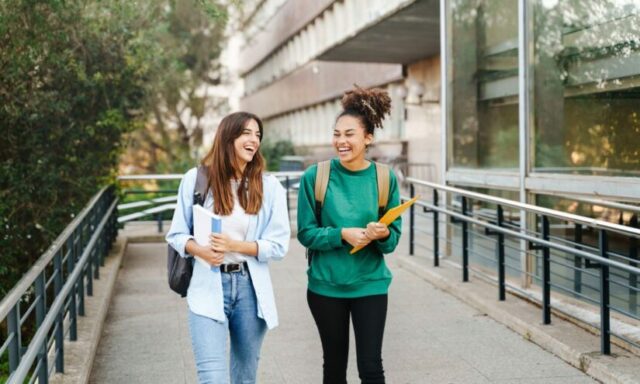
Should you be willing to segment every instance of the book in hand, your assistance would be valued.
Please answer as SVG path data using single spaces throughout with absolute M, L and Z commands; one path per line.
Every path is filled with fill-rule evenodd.
M 378 222 L 387 225 L 387 226 L 397 219 L 403 212 L 417 201 L 421 196 L 417 196 L 406 202 L 388 210 Z M 358 246 L 353 248 L 350 252 L 350 254 L 353 254 L 365 247 L 361 246 Z
M 209 238 L 211 233 L 221 233 L 221 228 L 222 222 L 221 217 L 215 214 L 211 211 L 199 205 L 193 205 L 193 216 L 194 230 L 193 232 L 196 243 L 202 246 L 209 246 L 210 241 Z M 210 264 L 203 259 L 197 256 L 194 256 L 195 260 L 201 263 L 207 268 L 213 268 Z

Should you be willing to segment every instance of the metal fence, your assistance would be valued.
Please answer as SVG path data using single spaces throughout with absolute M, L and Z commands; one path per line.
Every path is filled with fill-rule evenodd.
M 148 187 L 125 188 L 121 189 L 122 200 L 126 201 L 130 196 L 143 195 L 149 198 L 119 204 L 117 208 L 119 213 L 118 222 L 123 223 L 134 221 L 151 219 L 157 222 L 158 233 L 163 232 L 163 221 L 170 218 L 176 206 L 178 187 L 168 188 L 157 188 L 158 182 L 167 181 L 178 181 L 182 179 L 183 174 L 169 174 L 167 175 L 131 175 L 117 177 L 120 185 L 131 182 L 148 183 Z M 272 172 L 268 173 L 277 178 L 286 190 L 288 211 L 291 220 L 295 221 L 297 205 L 297 193 L 301 176 L 304 172 L 297 171 L 293 172 Z
M 103 188 L 90 201 L 9 293 L 4 298 L 0 304 L 0 321 L 6 328 L 6 337 L 0 348 L 0 357 L 8 359 L 10 375 L 7 383 L 32 383 L 36 381 L 41 384 L 46 384 L 51 372 L 64 372 L 64 340 L 67 336 L 72 341 L 77 339 L 77 316 L 85 316 L 85 295 L 91 296 L 93 292 L 93 280 L 100 278 L 100 267 L 109 251 L 117 233 L 116 218 L 116 209 L 117 199 L 112 186 Z M 31 329 L 33 334 L 28 336 L 21 334 L 24 328 Z
M 506 276 L 508 267 L 540 284 L 542 293 L 541 303 L 543 324 L 551 324 L 551 289 L 599 306 L 600 312 L 601 353 L 611 354 L 611 335 L 615 336 L 639 348 L 637 342 L 619 334 L 612 333 L 610 325 L 612 310 L 622 315 L 638 320 L 637 302 L 639 269 L 638 254 L 638 241 L 640 234 L 637 215 L 633 215 L 627 225 L 616 224 L 581 216 L 424 181 L 408 177 L 411 196 L 402 198 L 406 200 L 415 196 L 417 189 L 423 197 L 409 211 L 409 251 L 412 256 L 418 247 L 432 254 L 434 266 L 439 266 L 440 260 L 445 251 L 455 249 L 451 255 L 459 253 L 463 282 L 469 281 L 470 255 L 475 252 L 478 263 L 493 266 L 497 277 L 499 300 L 506 300 L 506 287 L 518 289 L 508 284 Z M 510 249 L 517 259 L 524 253 L 533 260 L 533 270 L 517 266 L 518 260 L 510 265 L 507 254 Z M 624 309 L 611 303 L 612 287 L 626 294 L 624 302 L 628 309 Z M 553 227 L 572 228 L 573 239 L 552 235 Z M 611 250 L 609 241 L 614 237 L 628 246 L 626 250 Z M 558 270 L 571 271 L 571 287 L 559 280 Z M 598 295 L 585 295 L 583 291 L 585 277 L 591 278 L 596 283 L 586 286 Z M 597 244 L 591 245 L 582 240 L 586 232 L 597 234 Z M 533 228 L 525 230 L 519 225 L 522 214 L 534 223 Z M 431 239 L 431 245 L 425 244 L 423 239 Z M 552 264 L 557 272 L 552 273 Z M 473 270 L 482 273 L 482 268 Z

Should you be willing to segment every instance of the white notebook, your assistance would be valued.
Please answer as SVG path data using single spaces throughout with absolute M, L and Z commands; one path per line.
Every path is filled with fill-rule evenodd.
M 202 246 L 209 246 L 209 237 L 211 233 L 220 233 L 221 229 L 222 221 L 220 217 L 209 210 L 199 205 L 194 205 L 193 208 L 194 238 L 197 243 Z M 202 258 L 195 256 L 195 259 L 207 268 L 212 268 L 212 266 Z

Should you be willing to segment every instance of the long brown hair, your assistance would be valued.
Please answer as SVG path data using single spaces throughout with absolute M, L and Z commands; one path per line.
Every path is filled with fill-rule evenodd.
M 242 134 L 244 129 L 250 120 L 255 120 L 258 124 L 260 135 L 262 141 L 263 129 L 262 121 L 256 115 L 246 112 L 235 112 L 224 117 L 220 123 L 216 133 L 212 147 L 202 161 L 202 165 L 208 166 L 209 182 L 209 189 L 213 192 L 214 202 L 214 213 L 221 215 L 230 215 L 233 210 L 234 202 L 230 184 L 231 180 L 235 179 L 240 167 L 235 153 L 234 142 Z M 239 202 L 247 214 L 257 214 L 262 205 L 263 192 L 262 175 L 264 168 L 264 160 L 258 148 L 251 162 L 247 163 L 241 178 L 237 191 Z

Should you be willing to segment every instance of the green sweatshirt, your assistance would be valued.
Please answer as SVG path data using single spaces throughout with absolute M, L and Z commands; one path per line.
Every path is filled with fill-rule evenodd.
M 321 225 L 317 222 L 314 211 L 315 203 L 314 187 L 317 169 L 317 165 L 311 166 L 304 174 L 301 181 L 298 200 L 298 241 L 313 253 L 311 265 L 308 269 L 308 289 L 317 294 L 341 298 L 352 298 L 387 293 L 392 276 L 384 261 L 383 254 L 391 253 L 397 246 L 401 231 L 401 218 L 396 219 L 389 227 L 390 234 L 387 238 L 374 241 L 353 255 L 348 254 L 353 247 L 341 238 L 341 229 L 352 227 L 366 228 L 367 223 L 378 221 L 378 204 L 377 181 L 375 164 L 371 163 L 369 167 L 360 171 L 351 171 L 342 166 L 337 158 L 331 161 L 331 171 L 321 215 Z M 394 174 L 390 171 L 390 187 L 388 205 L 385 210 L 397 206 L 400 202 L 398 183 Z

